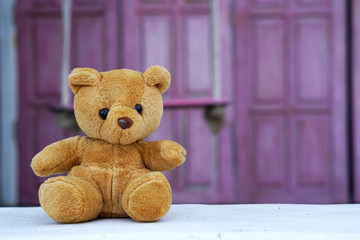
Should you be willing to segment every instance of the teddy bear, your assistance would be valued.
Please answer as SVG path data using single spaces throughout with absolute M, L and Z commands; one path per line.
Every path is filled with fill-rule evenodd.
M 151 66 L 143 73 L 128 69 L 121 69 L 104 72 L 100 72 L 91 68 L 75 68 L 69 75 L 68 79 L 70 87 L 74 94 L 74 113 L 79 126 L 86 136 L 75 136 L 50 144 L 32 158 L 31 166 L 35 174 L 41 177 L 68 172 L 67 176 L 58 176 L 47 179 L 39 188 L 39 202 L 46 213 L 57 222 L 64 223 L 75 223 L 87 221 L 100 217 L 129 217 L 139 222 L 152 222 L 161 219 L 169 210 L 172 200 L 171 188 L 166 178 L 161 172 L 172 169 L 180 165 L 185 161 L 186 151 L 182 146 L 175 142 L 168 140 L 149 142 L 143 140 L 156 130 L 160 123 L 163 112 L 162 94 L 168 89 L 171 79 L 170 73 L 163 66 Z

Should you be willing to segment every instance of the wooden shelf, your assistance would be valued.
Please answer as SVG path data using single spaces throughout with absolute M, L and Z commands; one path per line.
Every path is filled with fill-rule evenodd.
M 167 100 L 164 100 L 164 107 L 165 109 L 182 108 L 197 108 L 215 106 L 226 106 L 230 101 L 227 99 L 171 99 Z
M 199 108 L 217 106 L 225 106 L 229 104 L 230 100 L 226 99 L 167 99 L 169 100 L 164 100 L 164 108 L 167 109 L 176 109 L 180 108 L 182 109 L 195 108 Z M 55 112 L 72 112 L 73 110 L 73 104 L 68 104 L 70 105 L 65 106 L 58 104 L 54 105 L 51 105 L 50 109 Z

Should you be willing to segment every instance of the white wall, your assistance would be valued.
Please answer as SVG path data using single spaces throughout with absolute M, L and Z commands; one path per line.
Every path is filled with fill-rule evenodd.
M 15 9 L 15 0 L 0 0 L 0 84 L 0 138 L 0 205 L 7 206 L 16 205 L 18 202 L 18 156 L 16 130 L 17 114 L 17 75 L 16 42 Z

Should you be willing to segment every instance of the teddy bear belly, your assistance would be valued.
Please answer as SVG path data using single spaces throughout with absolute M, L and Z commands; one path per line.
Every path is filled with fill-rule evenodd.
M 69 175 L 70 176 L 79 177 L 86 180 L 99 190 L 103 198 L 103 206 L 101 211 L 100 216 L 105 217 L 127 217 L 121 205 L 122 196 L 124 191 L 128 185 L 132 180 L 150 172 L 148 169 L 135 169 L 113 168 L 106 168 L 77 166 L 73 168 Z

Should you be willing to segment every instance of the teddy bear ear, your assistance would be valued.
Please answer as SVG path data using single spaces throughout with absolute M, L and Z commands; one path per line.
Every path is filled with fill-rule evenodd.
M 166 90 L 167 90 L 170 85 L 171 80 L 171 76 L 167 69 L 164 67 L 156 65 L 156 66 L 149 67 L 143 74 L 145 82 L 148 86 L 156 86 L 159 90 L 162 95 Z
M 76 68 L 72 70 L 73 71 L 69 74 L 68 79 L 69 85 L 72 90 L 74 94 L 77 94 L 79 90 L 82 86 L 92 86 L 94 85 L 101 80 L 101 76 L 99 72 L 97 70 L 90 68 Z

